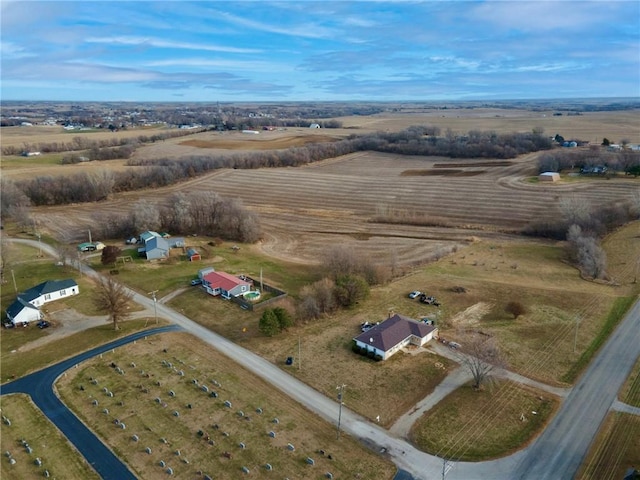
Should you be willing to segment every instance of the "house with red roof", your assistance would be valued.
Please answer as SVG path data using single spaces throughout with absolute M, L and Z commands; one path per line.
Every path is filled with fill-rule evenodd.
M 423 346 L 438 335 L 436 326 L 426 324 L 410 318 L 396 314 L 386 320 L 374 326 L 365 332 L 354 338 L 354 340 L 357 346 L 382 357 L 382 360 L 386 360 L 403 348 L 409 345 Z
M 210 295 L 217 296 L 219 295 L 226 299 L 239 296 L 251 290 L 252 283 L 244 279 L 224 272 L 212 271 L 202 277 L 202 285 Z

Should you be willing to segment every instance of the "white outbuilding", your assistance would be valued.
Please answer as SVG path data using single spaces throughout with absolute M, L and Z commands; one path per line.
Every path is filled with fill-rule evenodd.
M 544 172 L 540 174 L 539 173 L 538 180 L 541 182 L 556 182 L 560 180 L 560 174 L 556 172 Z

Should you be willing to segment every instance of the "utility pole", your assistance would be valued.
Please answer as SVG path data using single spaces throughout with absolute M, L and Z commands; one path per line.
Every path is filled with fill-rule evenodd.
M 81 257 L 81 252 L 79 251 L 77 252 L 78 262 L 78 269 L 80 273 L 81 277 L 82 277 L 83 272 L 82 268 Z
M 576 315 L 576 323 L 574 339 L 573 352 L 576 353 L 577 343 L 578 332 L 578 328 L 580 320 L 580 316 L 578 315 Z
M 339 412 L 337 428 L 337 439 L 339 440 L 340 436 L 341 420 L 341 415 L 342 411 L 343 401 L 344 390 L 346 386 L 347 385 L 343 384 L 337 387 L 338 392 L 339 408 Z
M 88 231 L 89 243 L 93 243 L 92 242 L 91 230 L 89 229 Z
M 299 370 L 301 370 L 301 340 L 299 335 L 298 342 L 298 362 Z
M 41 239 L 41 235 L 39 232 L 36 234 L 38 238 L 39 252 L 38 258 L 39 256 L 39 258 L 43 256 L 42 252 Z
M 15 270 L 11 269 L 11 273 L 13 281 L 14 288 L 16 295 L 18 292 L 17 285 L 16 283 L 14 271 Z
M 151 295 L 154 303 L 154 312 L 156 326 L 158 324 L 157 309 L 157 301 L 156 294 L 158 291 L 159 290 L 155 290 L 151 292 L 149 292 L 149 295 Z M 146 323 L 145 321 L 145 328 L 147 325 L 148 320 Z

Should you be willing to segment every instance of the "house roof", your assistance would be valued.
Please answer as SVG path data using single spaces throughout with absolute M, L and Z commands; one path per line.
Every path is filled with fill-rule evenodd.
M 63 280 L 49 280 L 37 285 L 22 293 L 17 298 L 21 298 L 27 302 L 30 302 L 45 294 L 59 291 L 68 288 L 77 287 L 77 283 L 72 279 L 67 279 Z
M 20 312 L 26 308 L 29 308 L 37 311 L 39 309 L 32 305 L 23 299 L 19 297 L 6 309 L 7 317 L 12 319 L 16 318 L 16 316 L 20 314 Z
M 421 338 L 423 338 L 436 329 L 431 325 L 427 325 L 410 318 L 396 314 L 365 332 L 355 338 L 356 341 L 363 343 L 382 351 L 388 351 L 402 341 L 412 335 Z
M 188 248 L 186 252 L 187 256 L 199 255 L 197 254 L 199 254 L 195 248 Z
M 155 237 L 160 237 L 160 234 L 156 232 L 152 231 L 146 231 L 142 233 L 141 232 L 140 237 L 143 242 L 146 242 Z
M 158 237 L 153 237 L 145 241 L 145 252 L 149 252 L 155 249 L 158 249 L 164 251 L 169 251 L 169 246 L 168 242 L 164 238 L 157 236 Z
M 232 275 L 225 272 L 212 272 L 207 274 L 202 278 L 213 288 L 220 288 L 226 291 L 229 291 L 236 287 L 243 285 L 247 286 L 251 286 L 251 284 L 237 277 Z

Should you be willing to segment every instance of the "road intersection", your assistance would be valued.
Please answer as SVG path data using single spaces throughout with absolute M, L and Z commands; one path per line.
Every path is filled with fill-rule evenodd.
M 640 302 L 636 302 L 600 351 L 574 388 L 569 392 L 560 392 L 565 398 L 559 411 L 549 425 L 530 446 L 510 456 L 496 460 L 476 463 L 458 462 L 446 469 L 448 480 L 499 479 L 543 480 L 570 479 L 575 475 L 602 421 L 612 407 L 620 408 L 617 402 L 617 394 L 640 354 Z M 135 301 L 150 310 L 157 309 L 158 316 L 167 320 L 209 344 L 228 357 L 270 383 L 329 422 L 335 423 L 338 417 L 339 404 L 288 374 L 274 364 L 207 329 L 163 304 L 133 291 Z M 444 460 L 416 449 L 392 429 L 388 431 L 343 406 L 341 414 L 341 429 L 377 451 L 384 451 L 403 473 L 403 479 L 407 474 L 418 480 L 442 479 Z M 82 273 L 97 278 L 99 274 L 86 265 L 73 262 Z M 21 242 L 38 245 L 36 241 L 21 240 Z

